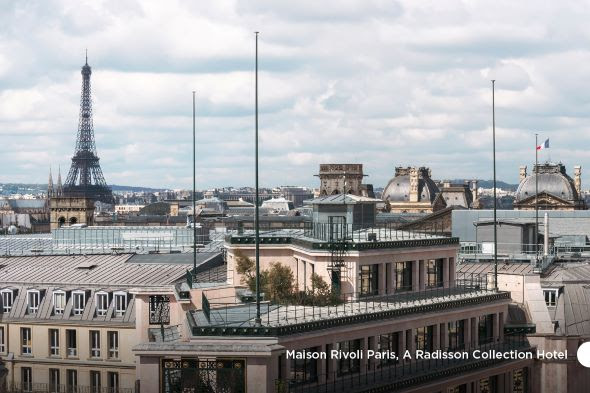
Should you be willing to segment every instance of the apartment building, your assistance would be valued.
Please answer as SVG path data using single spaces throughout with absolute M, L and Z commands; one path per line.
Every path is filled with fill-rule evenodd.
M 140 342 L 136 332 L 134 288 L 156 288 L 173 283 L 186 274 L 187 264 L 161 262 L 150 255 L 117 255 L 55 255 L 0 258 L 0 358 L 8 370 L 7 387 L 8 391 L 40 391 L 53 392 L 80 391 L 129 393 L 137 390 L 135 356 L 131 349 Z
M 509 293 L 495 289 L 486 276 L 455 273 L 455 260 L 459 244 L 458 239 L 396 230 L 374 224 L 375 200 L 351 195 L 321 197 L 312 202 L 314 213 L 312 226 L 304 229 L 267 231 L 260 234 L 261 270 L 269 269 L 274 262 L 290 268 L 300 292 L 310 288 L 313 273 L 329 282 L 338 299 L 330 302 L 302 299 L 261 301 L 259 313 L 236 268 L 237 257 L 254 257 L 255 242 L 252 230 L 226 236 L 228 282 L 224 284 L 201 283 L 189 278 L 172 292 L 163 288 L 160 292 L 147 289 L 135 292 L 137 330 L 142 342 L 133 348 L 138 359 L 137 374 L 143 392 L 180 392 L 194 387 L 226 392 L 390 392 L 540 392 L 531 376 L 538 370 L 530 355 L 534 349 L 522 334 L 511 328 L 508 307 L 511 301 Z M 153 311 L 165 307 L 168 318 L 159 329 L 150 327 Z M 419 358 L 418 351 L 437 353 L 467 353 L 465 358 Z M 370 354 L 392 352 L 401 356 L 378 359 Z M 497 358 L 479 354 L 512 353 L 514 358 Z M 152 303 L 158 298 L 165 299 L 160 305 Z M 411 357 L 401 357 L 408 351 Z

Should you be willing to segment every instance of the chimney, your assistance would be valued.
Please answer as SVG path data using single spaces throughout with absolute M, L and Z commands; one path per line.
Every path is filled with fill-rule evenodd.
M 574 184 L 579 198 L 581 198 L 582 189 L 581 188 L 581 165 L 580 167 L 579 165 L 574 167 Z
M 409 201 L 411 202 L 418 202 L 419 200 L 418 189 L 419 179 L 418 172 L 417 168 L 414 167 L 410 169 L 409 178 L 410 178 L 410 182 Z
M 544 214 L 544 256 L 546 257 L 548 256 L 549 232 L 548 214 L 546 211 Z
M 522 182 L 527 176 L 527 167 L 526 165 L 524 166 L 520 166 L 519 177 L 519 182 Z
M 471 190 L 473 202 L 475 202 L 478 198 L 478 180 L 472 180 L 471 183 Z
M 443 187 L 446 188 L 450 188 L 451 186 L 451 184 L 449 180 L 444 180 L 443 183 Z

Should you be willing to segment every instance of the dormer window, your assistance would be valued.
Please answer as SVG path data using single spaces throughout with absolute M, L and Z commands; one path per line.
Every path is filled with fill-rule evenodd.
M 121 317 L 125 314 L 127 306 L 127 293 L 125 292 L 115 292 L 114 294 L 115 312 L 115 316 L 117 317 Z
M 105 316 L 107 312 L 109 306 L 108 297 L 108 293 L 104 292 L 99 292 L 95 294 L 96 306 L 96 315 L 99 316 Z
M 559 289 L 543 289 L 546 305 L 549 307 L 554 307 L 557 305 L 557 301 L 559 296 Z
M 73 315 L 82 315 L 83 312 L 85 307 L 86 295 L 84 291 L 74 291 L 72 294 L 73 302 L 73 306 L 72 311 Z
M 63 315 L 64 313 L 65 308 L 66 304 L 66 293 L 63 291 L 54 291 L 53 296 L 53 307 L 54 315 Z
M 37 312 L 39 307 L 40 299 L 40 292 L 37 290 L 28 290 L 27 293 L 27 310 L 29 314 L 32 314 Z
M 5 314 L 6 313 L 10 312 L 12 308 L 14 297 L 14 295 L 13 290 L 9 289 L 5 289 L 0 292 L 1 296 L 2 306 L 2 310 Z

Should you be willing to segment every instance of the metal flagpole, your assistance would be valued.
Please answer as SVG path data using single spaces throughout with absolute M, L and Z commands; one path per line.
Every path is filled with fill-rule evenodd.
M 261 326 L 260 300 L 260 272 L 259 249 L 259 188 L 258 165 L 258 36 L 259 32 L 255 32 L 255 256 L 256 278 L 256 309 L 255 326 Z
M 193 228 L 193 282 L 196 275 L 197 260 L 196 253 L 196 233 L 197 235 L 196 226 L 196 202 L 195 200 L 196 186 L 196 124 L 195 120 L 196 116 L 196 109 L 195 98 L 196 92 L 194 91 L 192 92 L 193 98 L 193 185 L 192 194 L 193 216 L 193 220 L 192 224 Z
M 498 272 L 497 249 L 497 208 L 496 185 L 496 153 L 495 130 L 495 80 L 492 80 L 492 104 L 493 126 L 493 197 L 494 201 L 493 206 L 494 230 L 494 288 L 498 291 Z
M 538 214 L 538 135 L 536 132 L 535 137 L 535 224 L 536 222 L 535 229 L 535 249 L 536 261 L 537 267 L 539 264 L 538 241 L 538 224 L 539 226 L 538 219 L 539 221 Z

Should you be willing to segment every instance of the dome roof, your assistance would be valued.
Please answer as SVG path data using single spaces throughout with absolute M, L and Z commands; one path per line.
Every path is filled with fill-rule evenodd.
M 573 180 L 565 173 L 565 168 L 560 164 L 546 164 L 539 165 L 538 182 L 538 190 L 539 194 L 546 193 L 567 201 L 575 201 L 579 199 Z M 537 174 L 533 173 L 521 181 L 516 193 L 516 203 L 535 195 L 536 183 Z
M 391 201 L 392 202 L 409 202 L 410 186 L 410 175 L 406 174 L 407 175 L 398 175 L 391 179 L 385 188 L 382 194 L 382 199 Z M 433 202 L 439 190 L 437 186 L 432 179 L 422 177 L 418 179 L 418 189 L 419 201 L 426 202 Z

